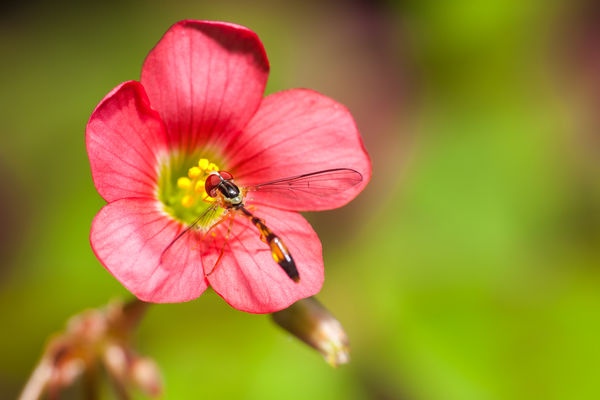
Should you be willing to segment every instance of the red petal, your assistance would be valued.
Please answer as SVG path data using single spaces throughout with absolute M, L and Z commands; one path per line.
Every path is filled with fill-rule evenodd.
M 228 23 L 186 20 L 177 23 L 168 30 L 146 59 L 143 67 L 141 80 L 154 107 L 165 121 L 169 135 L 174 143 L 185 149 L 193 149 L 216 142 L 227 143 L 247 122 L 255 112 L 261 100 L 268 75 L 269 65 L 263 46 L 255 33 L 244 27 Z
M 294 210 L 322 210 L 340 207 L 354 198 L 368 183 L 371 173 L 371 164 L 352 116 L 345 107 L 331 99 L 316 92 L 302 89 L 294 89 L 273 94 L 265 98 L 256 114 L 227 153 L 229 158 L 228 166 L 239 184 L 254 184 L 311 172 L 336 168 L 350 168 L 362 173 L 363 181 L 359 184 L 335 195 L 308 200 L 296 201 L 290 196 L 283 198 L 272 192 L 252 193 L 253 200 L 280 208 Z
M 258 217 L 264 219 L 266 225 L 283 240 L 293 257 L 300 275 L 300 281 L 297 283 L 291 280 L 273 259 L 267 244 L 261 241 L 257 228 L 245 217 L 236 214 L 229 239 L 223 247 L 224 239 L 229 223 L 226 221 L 213 230 L 216 234 L 216 239 L 209 235 L 205 243 L 206 247 L 203 253 L 203 264 L 211 286 L 229 304 L 238 310 L 256 313 L 268 313 L 277 311 L 287 307 L 298 300 L 316 294 L 323 285 L 323 264 L 321 244 L 316 234 L 308 222 L 298 213 L 283 211 L 267 207 L 263 207 L 252 212 Z M 220 262 L 214 267 L 222 248 L 225 248 Z
M 195 232 L 189 232 L 174 243 L 168 251 L 164 252 L 169 244 L 184 227 L 161 210 L 161 204 L 155 200 L 143 199 L 122 199 L 107 205 L 98 213 L 93 221 L 90 238 L 92 247 L 97 257 L 105 267 L 110 272 L 129 290 L 141 300 L 160 303 L 187 301 L 198 297 L 208 287 L 201 264 L 197 238 Z
M 151 109 L 144 89 L 139 82 L 129 81 L 121 84 L 114 89 L 101 101 L 92 114 L 86 128 L 86 145 L 91 167 L 93 180 L 100 195 L 108 202 L 127 197 L 155 197 L 159 156 L 167 147 L 167 140 L 163 125 L 157 113 Z

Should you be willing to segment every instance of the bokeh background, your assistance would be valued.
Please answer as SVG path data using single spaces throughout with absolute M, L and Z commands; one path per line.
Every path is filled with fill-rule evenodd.
M 123 80 L 138 79 L 144 57 L 172 23 L 185 18 L 224 20 L 246 25 L 260 35 L 272 65 L 267 93 L 294 87 L 313 88 L 347 105 L 354 115 L 373 161 L 373 180 L 361 196 L 343 209 L 307 215 L 323 241 L 327 280 L 318 298 L 342 321 L 352 341 L 352 363 L 337 369 L 330 368 L 319 355 L 275 326 L 267 316 L 249 315 L 230 308 L 212 291 L 189 303 L 152 306 L 136 337 L 141 353 L 154 357 L 163 369 L 167 399 L 599 399 L 600 393 L 600 9 L 594 1 L 493 0 L 317 1 L 144 1 L 58 2 L 3 2 L 0 17 L 0 399 L 15 398 L 38 359 L 48 335 L 63 328 L 69 315 L 129 295 L 96 260 L 87 241 L 91 220 L 103 204 L 93 186 L 84 145 L 84 128 L 91 111 L 107 92 Z

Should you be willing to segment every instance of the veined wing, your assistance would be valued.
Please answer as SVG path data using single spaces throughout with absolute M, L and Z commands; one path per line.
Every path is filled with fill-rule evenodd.
M 244 187 L 248 192 L 257 191 L 264 192 L 268 191 L 277 193 L 277 196 L 287 197 L 296 200 L 301 200 L 307 198 L 321 198 L 330 197 L 343 192 L 359 184 L 363 179 L 362 175 L 356 170 L 345 168 L 336 168 L 303 174 L 299 175 L 275 180 L 264 183 L 249 185 Z
M 202 226 L 215 217 L 219 207 L 216 202 L 209 207 L 199 216 L 173 239 L 162 252 L 160 258 L 161 263 L 163 259 L 168 250 L 171 249 L 174 244 L 186 234 L 195 227 L 199 225 Z

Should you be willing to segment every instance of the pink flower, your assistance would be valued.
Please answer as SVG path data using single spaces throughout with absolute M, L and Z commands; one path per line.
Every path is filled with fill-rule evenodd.
M 270 67 L 264 49 L 256 34 L 244 27 L 228 23 L 186 20 L 172 26 L 145 59 L 140 80 L 124 82 L 111 91 L 94 110 L 86 128 L 86 142 L 94 183 L 100 195 L 108 202 L 94 218 L 90 238 L 93 250 L 100 261 L 125 287 L 142 300 L 153 302 L 181 302 L 197 298 L 210 285 L 227 303 L 240 310 L 257 313 L 275 312 L 319 291 L 323 282 L 323 261 L 320 241 L 308 222 L 297 211 L 332 209 L 346 204 L 362 190 L 370 178 L 370 162 L 352 117 L 343 106 L 317 92 L 301 89 L 289 90 L 262 97 Z M 239 187 L 331 168 L 351 168 L 362 174 L 362 182 L 328 196 L 283 196 L 274 191 L 258 191 L 246 194 L 244 201 L 246 207 L 284 241 L 297 267 L 301 279 L 294 283 L 274 260 L 269 248 L 250 219 L 218 208 L 177 240 L 172 241 L 216 202 L 205 192 L 204 181 L 212 170 L 229 171 Z

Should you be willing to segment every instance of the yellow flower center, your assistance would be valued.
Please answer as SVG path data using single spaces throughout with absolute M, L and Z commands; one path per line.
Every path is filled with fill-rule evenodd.
M 211 172 L 220 170 L 218 166 L 205 158 L 201 158 L 198 163 L 198 166 L 194 166 L 188 169 L 187 176 L 182 176 L 177 179 L 177 185 L 180 190 L 181 197 L 180 202 L 183 207 L 190 208 L 200 201 L 205 201 L 212 202 L 215 200 L 207 194 L 205 190 L 205 183 L 206 179 Z
M 180 176 L 173 181 L 171 177 L 174 171 L 169 168 L 165 168 L 159 182 L 159 198 L 164 205 L 165 210 L 176 219 L 186 224 L 191 224 L 211 206 L 216 201 L 205 192 L 205 181 L 211 172 L 220 170 L 219 166 L 212 162 L 206 158 L 200 158 L 196 165 L 188 168 L 187 172 L 178 168 L 172 168 L 181 171 L 178 175 L 184 173 L 186 175 Z M 223 212 L 222 210 L 216 214 L 215 218 Z M 206 228 L 206 226 L 199 226 L 199 228 Z

